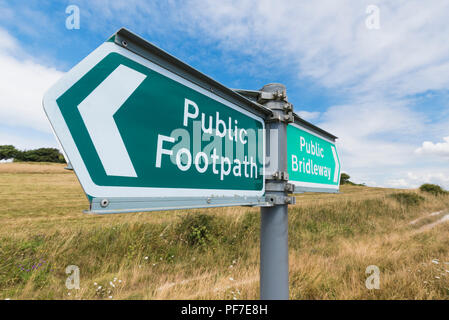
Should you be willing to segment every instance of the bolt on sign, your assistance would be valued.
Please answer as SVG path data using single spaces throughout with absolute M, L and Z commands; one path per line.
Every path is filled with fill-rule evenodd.
M 295 184 L 295 192 L 320 192 L 335 193 L 339 191 L 340 175 L 340 164 L 335 143 L 336 137 L 317 127 L 301 119 L 295 115 L 295 121 L 287 126 L 287 154 L 289 182 Z
M 99 47 L 66 74 L 44 96 L 44 109 L 59 140 L 91 204 L 91 213 L 105 213 L 238 205 L 257 205 L 264 201 L 265 186 L 264 173 L 265 162 L 264 119 L 268 111 L 223 86 L 125 29 L 121 29 L 110 39 Z

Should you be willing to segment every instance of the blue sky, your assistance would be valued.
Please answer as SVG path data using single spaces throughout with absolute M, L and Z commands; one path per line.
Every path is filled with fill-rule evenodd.
M 442 0 L 354 1 L 347 0 L 287 1 L 213 1 L 209 0 L 165 1 L 83 1 L 0 1 L 0 93 L 0 144 L 13 144 L 22 149 L 58 145 L 42 110 L 41 100 L 44 93 L 52 84 L 121 27 L 126 27 L 208 75 L 231 88 L 258 89 L 269 82 L 280 82 L 286 84 L 289 100 L 303 117 L 340 137 L 338 144 L 343 170 L 349 173 L 355 181 L 374 186 L 415 187 L 425 182 L 439 183 L 449 189 L 449 137 L 449 84 L 449 2 Z M 80 8 L 80 29 L 67 30 L 66 25 L 66 7 L 74 4 Z M 370 4 L 378 7 L 379 29 L 368 28 L 366 23 L 373 15 L 366 10 Z

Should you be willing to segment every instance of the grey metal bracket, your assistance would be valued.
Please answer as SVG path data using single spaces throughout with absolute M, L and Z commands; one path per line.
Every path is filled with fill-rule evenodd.
M 295 185 L 290 183 L 286 183 L 285 181 L 280 182 L 275 180 L 268 180 L 265 185 L 266 187 L 265 189 L 267 193 L 274 192 L 284 192 L 284 191 L 291 194 L 291 193 L 295 193 Z
M 260 91 L 259 98 L 258 96 L 257 102 L 262 103 L 263 103 L 270 100 L 276 100 L 283 101 L 287 102 L 287 96 L 285 91 L 277 90 L 279 91 L 272 92 L 268 92 Z
M 259 103 L 263 103 L 272 100 L 282 101 L 287 102 L 287 96 L 285 91 L 279 90 L 278 90 L 274 92 L 269 92 L 257 90 L 234 89 L 233 89 L 236 92 L 240 94 L 251 98 Z
M 287 102 L 286 102 L 284 106 L 284 111 L 289 112 L 293 112 L 293 105 L 291 103 Z
M 295 189 L 295 185 L 290 183 L 286 183 L 285 186 L 285 191 L 288 193 L 294 193 Z
M 266 176 L 266 179 L 269 180 L 276 180 L 287 181 L 289 180 L 289 176 L 288 172 L 274 172 L 273 174 Z
M 250 207 L 255 208 L 260 207 L 258 208 L 269 207 L 273 207 L 274 205 L 272 203 L 265 201 L 259 204 L 255 205 L 244 205 L 241 207 Z
M 265 185 L 265 189 L 267 194 L 273 192 L 284 192 L 286 187 L 286 183 L 285 181 L 267 180 Z
M 281 122 L 290 123 L 294 122 L 294 113 L 293 115 L 292 111 L 289 111 L 285 114 L 274 114 L 270 116 L 266 119 L 266 122 Z M 285 106 L 284 109 L 285 111 Z
M 232 206 L 258 206 L 271 205 L 266 203 L 265 196 L 254 196 L 256 197 L 240 196 L 231 197 L 216 197 L 212 196 L 208 197 L 177 197 L 149 198 L 93 198 L 91 202 L 90 210 L 85 213 L 98 214 L 106 214 L 132 212 L 145 212 L 154 211 L 177 210 L 196 208 L 206 208 Z
M 266 202 L 270 203 L 273 205 L 279 205 L 292 204 L 296 204 L 296 197 L 292 196 L 288 196 L 270 195 L 266 195 Z

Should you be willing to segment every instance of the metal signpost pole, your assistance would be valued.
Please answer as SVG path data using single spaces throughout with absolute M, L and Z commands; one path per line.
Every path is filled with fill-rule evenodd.
M 288 237 L 288 203 L 294 203 L 294 197 L 288 197 L 288 192 L 293 192 L 293 186 L 288 183 L 287 162 L 287 124 L 293 121 L 292 106 L 287 101 L 285 85 L 279 84 L 269 84 L 263 87 L 258 100 L 267 107 L 273 111 L 273 116 L 266 120 L 267 138 L 267 152 L 269 152 L 270 166 L 266 178 L 266 199 L 274 205 L 261 208 L 260 255 L 260 299 L 265 300 L 287 300 L 289 296 Z

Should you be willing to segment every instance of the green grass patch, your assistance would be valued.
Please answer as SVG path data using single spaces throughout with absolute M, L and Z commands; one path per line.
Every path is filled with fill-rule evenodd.
M 448 192 L 443 189 L 438 185 L 432 184 L 424 184 L 420 186 L 419 190 L 422 192 L 429 193 L 435 195 L 435 196 L 448 194 Z
M 387 197 L 389 197 L 396 200 L 397 201 L 402 205 L 409 206 L 417 206 L 421 204 L 425 199 L 421 196 L 415 193 L 411 193 L 401 192 L 402 193 L 397 193 L 391 194 Z
M 183 217 L 177 227 L 178 232 L 187 242 L 191 246 L 198 247 L 204 247 L 216 239 L 219 234 L 219 226 L 217 222 L 217 218 L 211 215 L 192 213 L 194 214 L 189 214 Z

